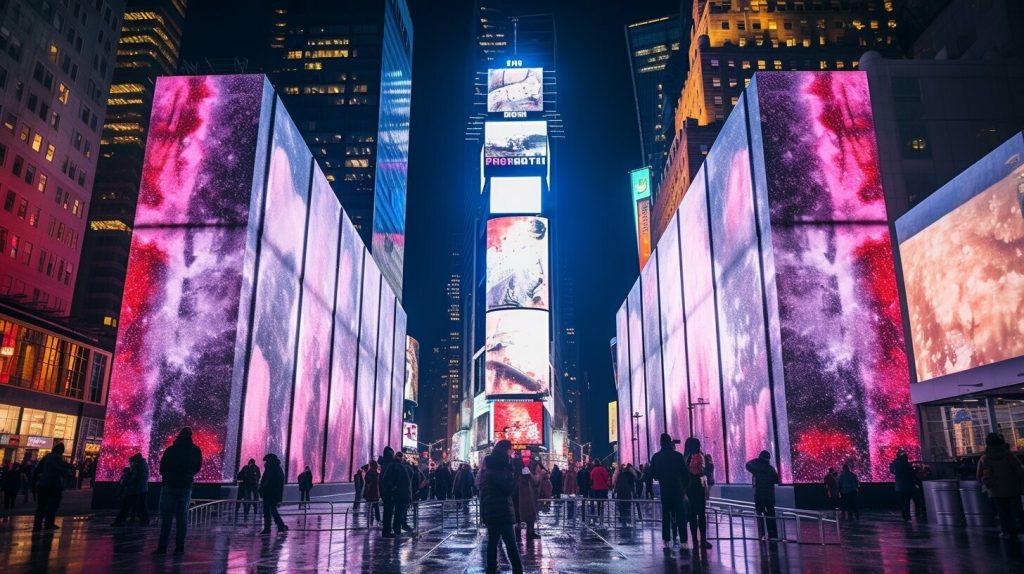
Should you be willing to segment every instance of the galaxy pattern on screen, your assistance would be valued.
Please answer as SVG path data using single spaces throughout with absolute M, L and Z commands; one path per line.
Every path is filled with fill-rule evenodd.
M 619 459 L 623 461 L 635 461 L 633 437 L 632 420 L 629 416 L 632 412 L 630 397 L 631 397 L 631 387 L 628 348 L 628 317 L 626 301 L 624 302 L 616 314 L 616 339 L 615 352 L 617 403 L 619 414 L 617 422 L 619 430 Z
M 630 402 L 632 410 L 631 414 L 640 413 L 643 417 L 639 422 L 639 427 L 634 423 L 634 454 L 637 462 L 649 460 L 648 439 L 649 433 L 648 428 L 645 365 L 644 367 L 643 325 L 641 279 L 638 279 L 627 296 L 628 354 L 628 360 L 631 382 L 631 390 Z
M 394 360 L 395 320 L 395 295 L 388 289 L 381 289 L 381 306 L 377 350 L 377 376 L 374 394 L 374 418 L 372 434 L 372 444 L 375 450 L 381 450 L 388 442 L 390 429 L 391 405 L 391 387 L 393 383 L 392 361 Z M 398 445 L 389 445 L 394 448 Z
M 686 437 L 690 435 L 688 378 L 687 374 L 685 328 L 679 251 L 678 220 L 676 216 L 668 226 L 656 249 L 659 281 L 660 320 L 661 325 L 665 412 L 667 431 L 674 437 Z
M 913 458 L 918 455 L 917 423 L 910 397 L 902 324 L 866 76 L 860 72 L 760 74 L 753 85 L 758 102 L 750 115 L 755 141 L 763 141 L 764 186 L 758 186 L 759 200 L 770 207 L 772 261 L 775 273 L 790 446 L 793 482 L 819 482 L 828 468 L 851 460 L 864 480 L 893 480 L 887 468 L 898 447 L 909 449 Z
M 367 253 L 365 257 L 363 278 L 358 361 L 357 385 L 355 395 L 355 413 L 354 434 L 352 455 L 355 461 L 368 461 L 379 454 L 385 445 L 373 445 L 372 427 L 375 408 L 376 359 L 380 312 L 380 296 L 382 276 L 371 255 Z
M 396 312 L 393 363 L 393 380 L 391 386 L 391 427 L 387 441 L 388 444 L 397 445 L 403 432 L 402 423 L 404 404 L 404 394 L 407 364 L 407 327 L 408 317 L 401 305 L 396 305 Z
M 310 466 L 315 482 L 320 482 L 322 477 L 322 458 L 330 381 L 331 343 L 333 317 L 338 237 L 340 226 L 341 208 L 328 182 L 319 168 L 315 166 L 313 180 L 308 234 L 310 247 L 306 252 L 299 334 L 299 351 L 297 359 L 289 452 L 289 479 L 295 481 L 306 465 Z
M 149 459 L 154 479 L 159 480 L 158 459 L 182 427 L 191 426 L 205 457 L 197 481 L 221 481 L 234 475 L 233 453 L 226 451 L 226 421 L 229 416 L 238 313 L 263 87 L 261 76 L 222 76 L 214 77 L 167 77 L 157 80 L 138 205 L 110 384 L 103 444 L 96 479 L 116 482 L 127 459 L 138 451 Z
M 298 324 L 300 288 L 299 278 L 303 265 L 304 233 L 309 190 L 311 163 L 311 154 L 283 106 L 278 102 L 275 120 L 266 196 L 266 215 L 264 223 L 256 289 L 252 339 L 243 413 L 241 459 L 254 458 L 260 461 L 266 453 L 284 454 L 287 447 Z
M 663 393 L 663 375 L 660 313 L 657 256 L 655 252 L 642 272 L 642 300 L 645 377 L 647 401 L 646 421 L 652 441 L 656 441 L 666 429 Z M 653 444 L 652 448 L 657 450 L 657 444 Z
M 730 482 L 750 482 L 750 476 L 744 468 L 746 461 L 757 457 L 761 450 L 775 453 L 774 424 L 768 372 L 766 335 L 749 150 L 747 143 L 745 104 L 741 99 L 722 129 L 707 160 L 715 276 L 718 293 L 719 338 L 729 463 L 728 468 Z

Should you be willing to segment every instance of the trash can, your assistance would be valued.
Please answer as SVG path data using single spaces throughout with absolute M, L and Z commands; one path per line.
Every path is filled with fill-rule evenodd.
M 930 480 L 923 483 L 926 506 L 928 508 L 929 522 L 941 525 L 963 525 L 965 521 L 964 516 L 964 509 L 961 499 L 957 480 Z
M 967 526 L 987 527 L 995 525 L 995 514 L 989 497 L 983 490 L 981 481 L 971 480 L 960 480 L 959 488 L 965 520 Z

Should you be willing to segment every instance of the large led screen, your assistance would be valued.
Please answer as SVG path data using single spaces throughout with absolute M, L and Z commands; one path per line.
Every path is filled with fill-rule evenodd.
M 218 482 L 232 479 L 234 471 L 234 438 L 228 430 L 232 396 L 241 386 L 241 378 L 234 368 L 237 340 L 247 338 L 239 329 L 240 299 L 245 276 L 247 225 L 263 197 L 252 188 L 261 189 L 262 166 L 257 164 L 261 118 L 269 116 L 270 99 L 260 76 L 220 76 L 212 77 L 167 77 L 157 80 L 139 197 L 137 224 L 133 234 L 109 390 L 104 438 L 96 478 L 101 481 L 117 481 L 126 460 L 138 451 L 146 456 L 157 480 L 160 456 L 182 427 L 191 426 L 205 459 L 196 480 Z
M 542 212 L 542 178 L 534 176 L 523 176 L 519 177 L 490 177 L 490 214 L 534 214 Z
M 487 276 L 487 310 L 521 308 L 549 310 L 549 237 L 548 220 L 542 217 L 514 216 L 487 220 L 487 249 L 486 254 Z
M 418 427 L 416 423 L 408 422 L 403 422 L 402 425 L 403 426 L 401 443 L 402 443 L 402 450 L 413 451 L 417 451 L 418 439 Z
M 240 460 L 251 458 L 261 459 L 267 453 L 284 453 L 288 443 L 289 416 L 294 372 L 300 288 L 299 280 L 303 259 L 303 233 L 296 231 L 305 229 L 312 156 L 283 106 L 278 103 L 275 119 L 266 196 L 266 216 L 264 221 L 256 288 L 252 340 L 245 393 Z
M 776 400 L 781 455 L 791 452 L 792 464 L 782 466 L 784 480 L 816 483 L 837 460 L 850 461 L 871 481 L 892 481 L 888 466 L 898 448 L 907 448 L 914 457 L 918 447 L 917 426 L 911 401 L 900 311 L 866 75 L 858 72 L 830 73 L 760 74 L 751 86 L 751 139 L 754 144 L 758 202 L 771 217 L 770 244 L 763 248 L 768 294 L 776 293 L 778 317 L 773 319 L 781 338 L 781 351 L 772 352 L 784 365 L 776 370 L 776 392 L 784 372 L 785 400 Z M 928 283 L 933 290 L 945 283 Z
M 691 396 L 694 436 L 701 440 L 705 452 L 710 453 L 718 465 L 724 465 L 725 447 L 722 426 L 722 402 L 715 307 L 707 201 L 704 167 L 701 167 L 682 200 L 678 211 L 682 257 L 685 327 L 688 363 L 687 368 Z
M 372 444 L 375 451 L 379 450 L 386 446 L 398 447 L 398 445 L 388 445 L 391 419 L 391 391 L 394 376 L 392 365 L 394 358 L 395 318 L 395 296 L 385 284 L 381 289 L 380 312 L 380 319 L 378 331 L 376 379 L 374 395 L 374 420 L 372 428 Z
M 927 198 L 897 222 L 912 341 L 918 381 L 923 381 L 1024 355 L 1024 257 L 1024 192 L 1019 184 L 1024 180 L 1024 144 L 1020 135 L 1016 135 Z
M 765 323 L 749 149 L 747 143 L 745 104 L 742 98 L 726 122 L 707 158 L 712 243 L 718 300 L 719 337 L 729 461 L 729 481 L 749 483 L 750 475 L 744 468 L 746 461 L 757 457 L 760 451 L 776 452 L 771 392 L 769 381 Z
M 644 357 L 643 325 L 641 279 L 638 279 L 629 293 L 627 299 L 628 353 L 628 360 L 631 385 L 631 393 L 630 402 L 634 413 L 639 413 L 643 418 L 638 421 L 639 425 L 634 424 L 635 464 L 648 460 L 651 454 L 649 450 L 650 423 L 648 419 Z
M 396 312 L 392 366 L 392 377 L 390 393 L 391 408 L 390 415 L 390 429 L 386 442 L 391 443 L 397 443 L 402 429 L 402 421 L 404 406 L 404 393 L 406 377 L 406 367 L 407 314 L 399 302 L 396 307 Z
M 666 432 L 665 405 L 663 394 L 663 376 L 661 328 L 657 255 L 655 250 L 652 260 L 641 272 L 644 356 L 647 409 L 645 420 L 652 443 L 652 449 L 657 450 L 657 441 L 661 433 Z
M 547 164 L 547 121 L 490 121 L 485 123 L 484 167 L 490 171 L 501 169 L 507 172 L 520 171 L 545 173 Z
M 635 462 L 632 420 L 631 387 L 629 364 L 628 327 L 628 319 L 627 306 L 624 301 L 615 316 L 616 324 L 616 337 L 613 350 L 615 355 L 617 408 L 621 414 L 618 416 L 619 436 L 618 449 L 620 462 Z
M 335 300 L 334 332 L 331 377 L 331 392 L 329 402 L 327 429 L 327 444 L 325 460 L 325 480 L 331 482 L 349 481 L 352 458 L 352 446 L 357 368 L 359 325 L 363 262 L 365 251 L 357 231 L 347 217 L 343 217 L 337 267 L 338 278 Z M 356 458 L 356 465 L 360 466 L 370 461 L 366 458 Z
M 488 70 L 487 112 L 491 113 L 500 112 L 543 112 L 543 68 L 502 68 Z
M 662 341 L 661 354 L 663 372 L 666 430 L 674 437 L 690 437 L 689 416 L 689 397 L 686 356 L 686 347 L 678 231 L 678 218 L 673 218 L 659 242 L 656 252 L 658 271 L 658 286 L 660 313 L 652 319 L 660 320 Z
M 538 395 L 546 394 L 550 391 L 549 346 L 549 317 L 547 312 L 530 310 L 504 310 L 487 313 L 485 350 L 486 364 L 485 391 L 487 396 Z
M 404 399 L 414 403 L 418 403 L 419 362 L 420 358 L 419 351 L 419 342 L 415 339 L 411 337 L 407 337 L 406 350 L 406 363 L 404 393 Z
M 494 441 L 509 440 L 515 446 L 521 445 L 525 446 L 540 445 L 544 443 L 544 414 L 543 403 L 535 401 L 527 402 L 495 402 L 492 406 L 494 419 L 493 424 L 493 431 Z
M 490 436 L 490 430 L 489 426 L 490 418 L 490 413 L 483 413 L 474 419 L 473 429 L 474 445 L 476 447 L 484 447 L 489 444 Z
M 376 362 L 379 327 L 382 276 L 371 256 L 367 253 L 364 259 L 364 265 L 360 321 L 357 380 L 355 399 L 355 417 L 352 455 L 356 464 L 352 466 L 361 466 L 358 461 L 368 461 L 379 455 L 385 445 L 373 444 L 373 420 L 375 409 Z

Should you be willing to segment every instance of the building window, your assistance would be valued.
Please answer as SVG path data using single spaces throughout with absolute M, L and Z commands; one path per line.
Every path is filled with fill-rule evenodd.
M 710 66 L 713 68 L 718 68 L 720 64 L 718 59 L 710 59 Z
M 58 100 L 63 104 L 67 104 L 71 93 L 69 88 L 62 82 L 58 85 Z
M 33 136 L 31 145 L 32 149 L 37 152 L 41 149 L 43 139 L 41 134 L 37 133 Z
M 713 87 L 720 87 L 721 85 L 721 78 L 716 76 L 712 78 L 712 83 Z
M 52 144 L 48 144 L 47 149 L 45 154 L 45 158 L 47 161 L 52 163 L 55 152 L 55 146 Z
M 721 29 L 724 30 L 729 30 L 730 28 L 730 22 L 727 20 L 725 20 L 721 22 Z
M 17 199 L 17 195 L 13 190 L 8 190 L 5 197 L 4 206 L 4 210 L 8 212 L 12 212 Z

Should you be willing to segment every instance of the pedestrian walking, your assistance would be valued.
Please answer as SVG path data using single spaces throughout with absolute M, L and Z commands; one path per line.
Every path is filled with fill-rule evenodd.
M 147 501 L 149 481 L 149 465 L 141 453 L 135 453 L 129 460 L 129 473 L 123 485 L 123 491 L 122 506 L 112 526 L 122 526 L 128 518 L 136 519 L 138 524 L 144 526 L 149 526 L 149 514 L 147 506 Z
M 444 501 L 451 497 L 451 493 L 453 482 L 453 477 L 448 463 L 443 463 L 435 470 L 435 496 L 437 500 Z
M 24 477 L 21 464 L 15 462 L 6 471 L 0 484 L 3 492 L 3 508 L 5 512 L 5 520 L 7 514 L 13 511 L 16 503 L 17 496 L 22 487 L 23 481 L 28 481 Z
M 564 485 L 563 481 L 564 479 L 562 471 L 557 464 L 554 464 L 550 474 L 550 479 L 552 486 L 552 498 L 556 499 L 560 499 L 563 491 Z
M 259 493 L 263 503 L 263 528 L 259 534 L 264 535 L 270 534 L 272 520 L 280 534 L 289 531 L 278 511 L 278 506 L 283 500 L 283 495 L 285 480 L 284 472 L 279 458 L 276 454 L 268 453 L 263 458 L 264 468 L 259 487 Z
M 307 465 L 302 473 L 299 474 L 297 478 L 300 497 L 300 508 L 309 508 L 310 494 L 313 487 L 313 475 L 310 467 Z
M 237 519 L 238 510 L 240 506 L 244 507 L 244 519 L 248 520 L 251 507 L 255 514 L 256 506 L 261 478 L 261 472 L 254 458 L 250 458 L 245 466 L 236 474 L 236 481 L 238 485 L 238 490 L 236 500 L 245 502 L 236 503 L 235 515 Z
M 468 464 L 461 464 L 455 474 L 453 481 L 453 490 L 452 495 L 455 499 L 467 501 L 473 497 L 473 477 L 472 472 Z
M 844 514 L 847 519 L 860 518 L 859 507 L 859 479 L 856 474 L 852 471 L 849 464 L 843 464 L 842 471 L 837 478 Z
M 637 486 L 642 485 L 637 472 L 631 464 L 627 464 L 617 469 L 613 478 L 614 496 L 618 500 L 617 505 L 618 516 L 621 526 L 626 527 L 632 525 L 632 520 L 631 501 L 634 497 L 637 491 Z
M 684 500 L 688 478 L 688 473 L 683 455 L 674 448 L 676 443 L 668 433 L 662 433 L 660 437 L 660 449 L 651 459 L 649 465 L 652 479 L 658 481 L 660 487 L 662 518 L 662 535 L 663 543 L 667 547 L 672 544 L 672 529 L 674 524 L 678 531 L 682 541 L 682 552 L 687 554 L 686 516 Z
M 553 494 L 553 484 L 551 478 L 551 474 L 542 463 L 538 462 L 539 477 L 538 492 L 539 499 L 543 501 L 541 505 L 544 511 L 548 511 L 550 508 L 550 500 Z
M 371 460 L 366 467 L 362 497 L 369 505 L 367 512 L 367 517 L 368 526 L 372 526 L 374 520 L 381 523 L 380 504 L 381 497 L 380 482 L 380 474 L 377 462 Z M 390 531 L 390 524 L 385 528 L 385 533 Z
M 826 497 L 830 508 L 834 510 L 839 509 L 841 500 L 838 484 L 838 474 L 835 468 L 829 468 L 823 480 L 825 489 Z
M 59 442 L 35 467 L 32 482 L 36 485 L 37 497 L 37 507 L 34 521 L 33 532 L 38 532 L 44 529 L 51 530 L 59 528 L 55 523 L 55 516 L 61 502 L 64 490 L 72 479 L 72 467 L 64 458 L 65 445 Z
M 353 498 L 353 509 L 358 510 L 361 501 L 365 483 L 364 475 L 366 466 L 358 468 L 353 478 L 354 495 Z
M 395 461 L 394 451 L 389 447 L 385 447 L 382 453 L 379 472 L 381 473 L 380 488 L 383 510 L 382 536 L 385 538 L 393 538 L 392 527 L 394 521 L 394 499 L 392 489 L 385 483 L 383 478 L 391 466 Z
M 538 517 L 538 507 L 540 472 L 538 463 L 534 462 L 527 466 L 522 466 L 517 484 L 518 498 L 519 520 L 526 524 L 526 538 L 528 542 L 542 537 L 536 533 L 536 524 Z
M 889 472 L 894 475 L 895 489 L 901 503 L 901 512 L 903 520 L 907 522 L 911 520 L 911 514 L 910 509 L 912 500 L 914 503 L 915 511 L 920 514 L 916 497 L 916 473 L 909 460 L 908 453 L 900 448 L 897 452 L 896 458 L 889 464 Z
M 1014 538 L 1020 531 L 1020 527 L 1024 525 L 1024 511 L 1021 506 L 1022 482 L 1024 482 L 1024 468 L 1018 458 L 1010 452 L 1009 447 L 1002 435 L 995 433 L 989 433 L 986 438 L 986 448 L 977 466 L 977 478 L 982 484 L 996 508 L 999 518 L 1002 538 Z
M 577 485 L 579 493 L 584 499 L 588 499 L 592 498 L 591 487 L 590 473 L 593 466 L 592 462 L 581 467 L 577 474 Z M 591 502 L 591 507 L 593 510 L 593 502 Z
M 694 549 L 699 548 L 705 550 L 709 549 L 713 546 L 707 539 L 707 522 L 706 509 L 708 492 L 714 481 L 714 467 L 710 457 L 702 452 L 700 440 L 694 437 L 688 437 L 685 442 L 683 455 L 684 463 L 687 469 L 686 494 L 687 502 L 686 511 Z
M 755 512 L 758 517 L 758 530 L 761 540 L 778 539 L 777 524 L 775 518 L 775 487 L 779 482 L 779 476 L 776 470 L 770 463 L 771 456 L 768 451 L 762 450 L 758 457 L 747 462 L 746 469 L 753 477 L 754 500 Z
M 407 502 L 399 507 L 396 504 L 396 515 L 400 520 L 402 530 L 406 532 L 412 532 L 413 528 L 408 524 L 408 511 L 410 507 L 416 499 L 417 487 L 417 482 L 421 485 L 426 482 L 426 478 L 420 470 L 414 457 L 407 457 L 400 452 L 396 454 L 396 460 L 402 462 L 409 477 L 410 491 L 410 496 Z
M 495 574 L 497 570 L 497 552 L 499 543 L 503 543 L 513 574 L 523 574 L 523 568 L 518 548 L 513 531 L 513 526 L 516 521 L 512 498 L 512 492 L 516 489 L 517 477 L 513 472 L 510 458 L 511 442 L 507 440 L 500 440 L 495 446 L 491 454 L 485 458 L 485 462 L 479 474 L 480 490 L 480 517 L 487 529 L 487 538 L 485 570 L 487 574 Z
M 200 471 L 202 464 L 202 451 L 192 440 L 192 428 L 184 427 L 179 432 L 172 445 L 165 450 L 161 458 L 159 469 L 162 481 L 159 506 L 160 516 L 160 533 L 157 547 L 154 553 L 158 555 L 166 553 L 172 519 L 175 523 L 175 555 L 183 555 L 187 529 L 187 514 L 194 477 Z
M 390 447 L 385 447 L 383 457 L 385 461 L 381 479 L 381 489 L 384 502 L 384 538 L 392 538 L 396 536 L 403 530 L 410 530 L 405 523 L 404 513 L 412 499 L 413 493 L 412 475 L 410 467 L 402 461 L 400 453 L 396 454 Z
M 26 478 L 22 482 L 23 503 L 28 503 L 30 494 L 31 492 L 32 501 L 36 502 L 37 496 L 35 487 L 33 489 L 32 478 L 35 474 L 36 461 L 31 460 L 27 460 L 22 464 L 23 476 Z
M 590 480 L 590 487 L 592 498 L 597 499 L 597 512 L 598 516 L 603 516 L 604 504 L 602 501 L 607 499 L 608 494 L 611 484 L 611 480 L 608 471 L 603 465 L 597 464 L 591 471 L 589 476 Z

